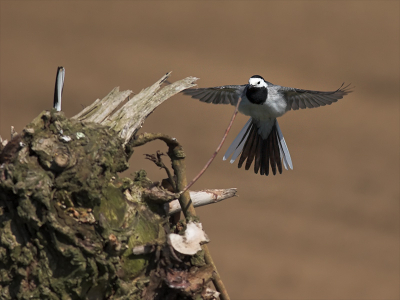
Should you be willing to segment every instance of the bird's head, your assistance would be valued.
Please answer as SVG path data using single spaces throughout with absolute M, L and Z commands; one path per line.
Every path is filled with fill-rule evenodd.
M 260 88 L 265 87 L 266 89 L 267 85 L 267 84 L 263 77 L 262 77 L 258 75 L 254 75 L 249 79 L 249 83 L 250 87 Z

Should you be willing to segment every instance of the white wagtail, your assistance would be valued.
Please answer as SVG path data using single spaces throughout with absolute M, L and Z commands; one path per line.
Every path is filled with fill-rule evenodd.
M 242 98 L 238 110 L 242 113 L 251 117 L 229 147 L 223 158 L 224 161 L 233 154 L 230 161 L 232 164 L 241 153 L 238 165 L 239 169 L 246 160 L 245 169 L 248 170 L 254 159 L 254 172 L 263 175 L 269 175 L 269 165 L 271 165 L 272 172 L 275 176 L 277 170 L 282 174 L 282 161 L 286 170 L 293 169 L 292 163 L 288 148 L 276 119 L 291 109 L 295 110 L 329 105 L 351 92 L 348 86 L 342 85 L 338 90 L 328 92 L 308 90 L 279 86 L 266 81 L 260 75 L 254 75 L 249 79 L 249 83 L 245 85 L 230 85 L 207 88 L 188 89 L 182 92 L 203 102 L 217 104 L 230 104 L 236 106 L 240 97 Z

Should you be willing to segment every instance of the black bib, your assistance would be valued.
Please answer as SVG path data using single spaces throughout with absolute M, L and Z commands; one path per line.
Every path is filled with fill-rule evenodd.
M 256 104 L 263 104 L 266 100 L 268 96 L 268 89 L 265 87 L 248 87 L 247 91 L 246 92 L 246 96 L 251 103 Z

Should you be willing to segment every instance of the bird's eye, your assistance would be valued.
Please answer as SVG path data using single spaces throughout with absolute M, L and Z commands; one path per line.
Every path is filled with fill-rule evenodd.
M 260 81 L 257 83 L 260 84 Z

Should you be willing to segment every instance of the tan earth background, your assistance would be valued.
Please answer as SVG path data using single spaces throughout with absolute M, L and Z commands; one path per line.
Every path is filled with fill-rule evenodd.
M 247 120 L 242 114 L 238 117 L 221 153 L 193 189 L 237 187 L 239 197 L 198 209 L 201 220 L 211 240 L 209 247 L 232 299 L 399 299 L 399 1 L 391 1 L 128 1 L 1 1 L 0 73 L 0 134 L 8 139 L 11 124 L 19 131 L 43 110 L 51 109 L 56 69 L 61 65 L 67 68 L 63 98 L 63 110 L 67 116 L 72 116 L 98 98 L 102 98 L 116 86 L 137 92 L 153 83 L 168 71 L 173 71 L 170 81 L 196 75 L 200 87 L 247 83 L 249 77 L 258 73 L 272 83 L 293 87 L 321 90 L 335 90 L 343 81 L 355 85 L 354 92 L 333 105 L 311 110 L 291 111 L 280 119 L 280 125 L 287 142 L 295 169 L 276 176 L 260 176 L 222 161 L 222 154 Z M 185 147 L 189 180 L 197 174 L 217 147 L 234 110 L 232 106 L 206 104 L 178 94 L 164 103 L 148 118 L 141 132 L 162 132 L 177 138 Z M 137 150 L 130 161 L 131 169 L 122 175 L 127 176 L 144 167 L 153 181 L 161 180 L 166 175 L 149 161 L 145 160 L 143 154 L 167 149 L 163 143 L 154 142 Z

